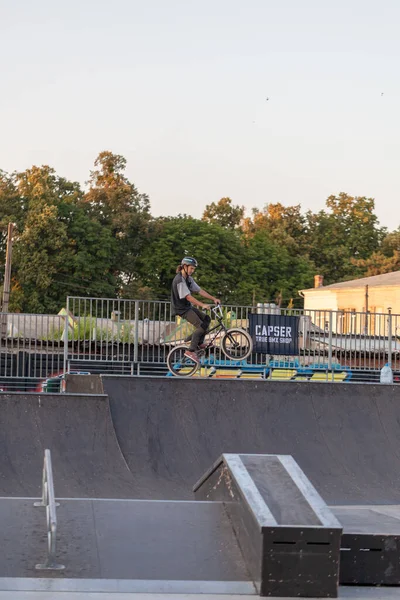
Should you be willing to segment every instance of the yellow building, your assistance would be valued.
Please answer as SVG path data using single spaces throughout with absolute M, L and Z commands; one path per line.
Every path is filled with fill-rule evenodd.
M 314 288 L 298 291 L 304 299 L 304 311 L 315 311 L 311 316 L 311 320 L 320 327 L 326 328 L 331 317 L 323 311 L 338 311 L 333 317 L 332 329 L 342 333 L 366 333 L 380 335 L 384 335 L 387 328 L 387 318 L 389 310 L 395 315 L 400 315 L 400 271 L 352 280 L 324 286 L 322 276 L 316 275 Z M 396 321 L 400 321 L 400 317 L 393 317 Z

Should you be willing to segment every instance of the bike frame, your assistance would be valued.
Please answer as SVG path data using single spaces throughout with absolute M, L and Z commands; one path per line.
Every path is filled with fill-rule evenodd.
M 222 323 L 223 315 L 222 309 L 220 305 L 218 305 L 210 310 L 214 313 L 215 317 L 218 322 L 215 326 L 207 331 L 205 335 L 209 335 L 213 332 L 217 331 L 208 342 L 204 351 L 208 349 L 213 343 L 213 342 L 221 331 L 228 332 L 228 330 L 224 324 Z

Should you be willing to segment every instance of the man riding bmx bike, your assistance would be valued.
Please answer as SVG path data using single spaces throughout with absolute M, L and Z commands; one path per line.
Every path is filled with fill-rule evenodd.
M 192 257 L 186 256 L 182 260 L 176 271 L 176 275 L 172 283 L 171 296 L 172 316 L 180 316 L 194 326 L 195 330 L 191 336 L 185 341 L 190 341 L 190 346 L 184 355 L 197 363 L 201 362 L 200 361 L 196 351 L 204 346 L 204 339 L 211 320 L 210 316 L 206 315 L 196 307 L 198 307 L 208 310 L 211 306 L 194 298 L 193 294 L 198 294 L 203 297 L 212 300 L 214 304 L 220 304 L 220 300 L 214 297 L 200 287 L 195 281 L 192 276 L 198 265 L 197 261 Z

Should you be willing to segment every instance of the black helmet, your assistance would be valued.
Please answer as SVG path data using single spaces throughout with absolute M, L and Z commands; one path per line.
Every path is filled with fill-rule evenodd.
M 186 257 L 183 258 L 181 262 L 181 265 L 189 265 L 197 268 L 198 266 L 198 264 L 195 258 L 186 256 Z

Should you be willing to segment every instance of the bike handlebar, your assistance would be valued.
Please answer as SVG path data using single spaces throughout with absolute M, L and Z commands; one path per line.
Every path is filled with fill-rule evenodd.
M 216 316 L 223 317 L 223 314 L 221 304 L 217 304 L 217 305 L 209 308 L 211 308 L 211 312 L 213 312 Z

